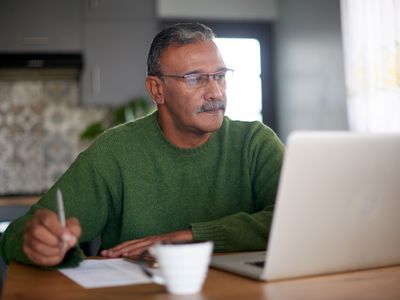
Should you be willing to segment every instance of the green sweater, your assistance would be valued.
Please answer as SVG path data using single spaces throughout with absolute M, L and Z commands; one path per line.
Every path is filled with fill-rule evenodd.
M 67 217 L 76 216 L 82 225 L 81 242 L 89 241 L 101 234 L 101 249 L 112 247 L 124 241 L 191 228 L 195 240 L 214 240 L 214 250 L 218 252 L 265 249 L 284 151 L 283 145 L 275 134 L 267 127 L 259 122 L 247 122 L 233 121 L 225 117 L 222 127 L 211 135 L 208 141 L 199 147 L 190 149 L 179 148 L 170 143 L 164 136 L 157 122 L 157 112 L 144 118 L 110 129 L 99 137 L 90 147 L 80 154 L 67 171 L 58 181 L 26 215 L 14 221 L 7 229 L 0 243 L 0 252 L 5 261 L 15 260 L 26 263 L 31 263 L 22 251 L 23 231 L 25 223 L 31 218 L 34 211 L 39 208 L 56 209 L 56 189 L 60 188 L 63 193 Z

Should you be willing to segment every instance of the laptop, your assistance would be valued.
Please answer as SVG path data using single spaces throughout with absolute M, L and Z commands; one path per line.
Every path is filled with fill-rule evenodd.
M 400 134 L 368 134 L 349 132 L 322 132 L 295 132 L 289 136 L 279 186 L 267 251 L 219 255 L 212 258 L 210 266 L 259 280 L 277 280 L 366 269 L 400 264 Z

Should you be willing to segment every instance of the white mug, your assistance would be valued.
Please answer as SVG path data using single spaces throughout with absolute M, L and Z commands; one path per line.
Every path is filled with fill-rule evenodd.
M 210 241 L 204 241 L 198 242 L 194 241 L 192 242 L 180 242 L 160 243 L 156 244 L 149 248 L 150 254 L 155 257 L 160 267 L 161 274 L 157 275 L 150 270 L 146 265 L 144 261 L 144 254 L 141 255 L 141 267 L 144 273 L 151 278 L 153 282 L 160 284 L 166 285 L 167 291 L 172 294 L 192 294 L 200 292 L 206 278 L 209 265 L 214 244 Z

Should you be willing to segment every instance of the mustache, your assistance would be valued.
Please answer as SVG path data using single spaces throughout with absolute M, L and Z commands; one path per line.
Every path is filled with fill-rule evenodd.
M 226 105 L 225 101 L 221 100 L 215 100 L 213 101 L 208 101 L 201 106 L 198 110 L 197 113 L 199 113 L 211 111 L 221 110 L 225 111 L 226 107 Z

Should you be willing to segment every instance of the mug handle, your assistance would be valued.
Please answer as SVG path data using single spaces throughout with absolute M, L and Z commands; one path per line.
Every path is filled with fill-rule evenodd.
M 139 256 L 139 265 L 143 273 L 153 281 L 153 282 L 158 284 L 165 285 L 165 281 L 162 277 L 151 272 L 147 266 L 147 264 L 145 258 L 149 251 L 145 250 Z

